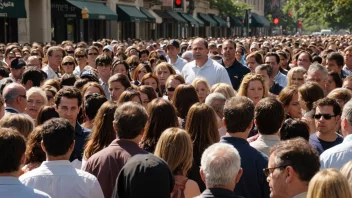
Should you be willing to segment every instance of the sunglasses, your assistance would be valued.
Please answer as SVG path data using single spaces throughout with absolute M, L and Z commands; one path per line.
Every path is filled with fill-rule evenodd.
M 48 100 L 50 100 L 54 97 L 53 96 L 47 95 L 46 96 Z
M 323 117 L 325 120 L 329 120 L 333 117 L 336 117 L 336 115 L 324 114 L 315 114 L 313 117 L 316 119 L 320 119 L 323 115 Z
M 75 52 L 73 51 L 65 51 L 69 54 L 73 54 Z
M 98 55 L 98 53 L 88 53 L 88 55 Z
M 168 86 L 167 91 L 171 92 L 175 91 L 175 88 L 171 87 L 169 87 Z
M 75 55 L 76 58 L 84 58 L 86 56 L 84 55 Z
M 74 65 L 74 63 L 72 62 L 67 62 L 63 63 L 63 65 Z

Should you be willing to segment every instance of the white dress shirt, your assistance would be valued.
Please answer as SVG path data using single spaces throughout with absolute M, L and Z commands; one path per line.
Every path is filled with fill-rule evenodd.
M 342 71 L 344 71 L 346 75 L 347 76 L 351 76 L 352 74 L 352 70 L 351 70 L 346 66 L 348 65 L 344 65 Z
M 98 181 L 96 177 L 91 174 L 81 170 L 74 168 L 71 163 L 67 160 L 60 160 L 56 161 L 44 161 L 38 168 L 26 173 L 19 178 L 22 183 L 27 186 L 35 188 L 47 193 L 54 198 L 70 198 L 68 197 L 77 198 L 81 197 L 88 198 L 104 198 L 102 190 Z
M 52 68 L 48 65 L 42 68 L 42 69 L 47 75 L 47 80 L 51 79 L 55 79 L 59 78 L 59 77 Z
M 259 151 L 260 151 L 267 155 L 268 156 L 270 156 L 270 148 L 271 148 L 276 144 L 280 142 L 280 137 L 277 135 L 264 135 L 260 134 L 258 138 L 255 141 L 251 142 L 250 141 L 250 146 L 251 146 Z
M 9 198 L 49 198 L 51 197 L 47 194 L 41 191 L 26 186 L 21 183 L 18 178 L 14 177 L 9 177 L 1 176 L 0 179 L 0 197 Z
M 341 169 L 343 165 L 352 159 L 352 134 L 345 136 L 343 143 L 342 141 L 342 143 L 324 151 L 320 156 L 321 168 L 322 169 L 332 168 Z
M 274 81 L 278 84 L 284 88 L 286 87 L 288 82 L 287 81 L 287 77 L 279 71 L 275 77 L 274 76 Z
M 190 62 L 185 65 L 182 70 L 182 74 L 186 82 L 186 83 L 191 84 L 193 80 L 197 77 L 201 77 L 205 78 L 208 82 L 209 85 L 211 86 L 218 83 L 225 83 L 231 86 L 232 86 L 229 76 L 226 70 L 222 65 L 208 57 L 208 59 L 206 63 L 201 67 L 197 66 L 195 61 Z
M 177 55 L 177 60 L 172 65 L 171 60 L 169 57 L 168 62 L 170 64 L 176 69 L 174 70 L 181 72 L 183 68 L 187 63 L 187 61 L 183 59 L 178 56 Z

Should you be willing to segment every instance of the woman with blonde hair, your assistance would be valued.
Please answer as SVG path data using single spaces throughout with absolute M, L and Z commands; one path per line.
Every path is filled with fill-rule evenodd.
M 197 77 L 199 78 L 195 78 L 192 83 L 193 87 L 195 88 L 200 102 L 203 103 L 204 103 L 207 96 L 209 95 L 210 91 L 210 87 L 206 79 L 205 78 Z
M 191 169 L 188 175 L 191 179 L 196 181 L 201 191 L 204 191 L 206 188 L 204 183 L 201 178 L 199 173 L 200 169 L 200 164 L 201 166 L 200 160 L 203 153 L 206 148 L 220 140 L 217 122 L 216 114 L 214 110 L 209 106 L 203 103 L 195 103 L 190 109 L 188 113 L 186 122 L 185 129 L 190 136 L 193 144 L 193 164 Z
M 298 87 L 305 83 L 305 80 L 304 75 L 306 74 L 307 70 L 300 66 L 296 67 L 295 67 L 289 70 L 287 74 L 287 80 L 288 82 L 287 87 L 290 86 L 294 86 Z
M 239 88 L 238 93 L 237 95 L 241 96 L 245 96 L 251 99 L 255 105 L 263 98 L 264 98 L 268 96 L 268 88 L 264 80 L 261 75 L 257 74 L 247 73 L 249 74 L 245 75 Z
M 42 89 L 38 87 L 33 87 L 29 89 L 26 94 L 27 100 L 27 106 L 25 110 L 25 111 L 31 118 L 35 120 L 37 118 L 39 111 L 43 106 L 47 105 L 48 102 L 45 91 Z
M 15 129 L 16 130 L 22 134 L 25 138 L 27 138 L 34 128 L 35 124 L 34 121 L 29 115 L 25 114 L 17 114 L 7 113 L 0 121 L 0 127 L 9 128 Z
M 344 106 L 352 97 L 352 92 L 349 90 L 345 88 L 337 88 L 333 90 L 326 96 L 329 98 L 333 99 L 338 103 L 342 110 Z
M 352 190 L 352 160 L 351 160 L 344 164 L 340 171 L 342 175 L 344 175 L 346 177 L 349 184 Z
M 350 186 L 345 176 L 335 169 L 330 168 L 319 172 L 313 177 L 309 183 L 307 198 L 352 198 L 352 194 Z
M 73 57 L 71 56 L 65 56 L 62 61 L 61 66 L 61 72 L 62 76 L 64 74 L 73 74 L 73 72 L 76 66 L 76 63 Z
M 192 142 L 190 137 L 186 131 L 178 128 L 169 128 L 164 131 L 160 137 L 155 150 L 154 154 L 159 157 L 165 160 L 168 164 L 175 178 L 175 185 L 170 197 L 175 198 L 183 197 L 186 198 L 192 198 L 201 194 L 198 186 L 196 182 L 187 178 L 187 173 L 192 166 L 192 160 L 193 156 L 192 151 Z
M 166 62 L 161 62 L 163 63 L 159 63 L 154 69 L 154 73 L 158 78 L 160 82 L 160 86 L 163 94 L 165 91 L 165 87 L 166 81 L 170 75 L 172 75 L 176 74 L 176 72 L 172 65 Z
M 219 93 L 223 95 L 226 99 L 228 99 L 235 96 L 237 93 L 233 88 L 233 87 L 225 83 L 218 83 L 216 84 L 215 84 L 211 87 L 210 92 L 213 93 Z

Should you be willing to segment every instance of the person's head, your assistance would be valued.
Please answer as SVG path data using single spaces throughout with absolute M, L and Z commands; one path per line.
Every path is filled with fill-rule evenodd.
M 208 83 L 206 79 L 205 78 L 197 77 L 199 78 L 195 78 L 192 83 L 193 87 L 195 88 L 200 102 L 203 103 L 204 103 L 206 98 L 209 94 L 210 92 L 210 88 Z
M 265 64 L 266 64 L 270 65 L 273 69 L 273 72 L 271 76 L 273 79 L 276 76 L 279 70 L 280 64 L 280 58 L 278 54 L 274 52 L 268 52 L 265 57 L 264 59 Z
M 139 91 L 141 96 L 142 103 L 145 108 L 147 108 L 147 106 L 153 99 L 157 98 L 157 94 L 153 88 L 153 87 L 146 85 L 142 85 L 139 87 Z
M 26 95 L 27 97 L 27 102 L 26 113 L 31 116 L 34 120 L 36 119 L 39 111 L 45 104 L 46 106 L 48 102 L 45 91 L 40 88 L 36 87 L 33 87 L 28 90 Z
M 111 98 L 112 101 L 117 101 L 122 93 L 124 91 L 128 88 L 131 87 L 131 83 L 127 77 L 128 76 L 118 73 L 110 77 L 108 83 L 109 87 L 109 91 Z
M 134 68 L 134 73 L 132 79 L 137 82 L 141 82 L 142 79 L 144 75 L 148 73 L 152 73 L 152 69 L 151 68 L 148 64 L 142 63 L 140 63 L 136 68 L 135 70 Z
M 30 56 L 29 56 L 26 62 L 26 65 L 27 69 L 32 69 L 41 70 L 42 66 L 42 64 L 41 57 L 37 55 L 37 56 L 32 55 Z
M 325 84 L 328 78 L 328 72 L 325 67 L 319 64 L 312 64 L 309 68 L 308 72 L 307 70 L 307 74 L 306 81 L 309 82 L 314 82 L 318 83 L 321 87 L 323 89 L 325 88 Z
M 69 74 L 73 74 L 73 72 L 75 68 L 76 65 L 75 60 L 72 56 L 65 56 L 62 61 L 61 65 L 61 69 L 62 68 L 64 73 Z
M 307 70 L 309 69 L 311 64 L 312 64 L 312 57 L 308 52 L 304 51 L 302 52 L 297 56 L 297 61 L 296 59 L 297 65 L 298 66 L 300 66 Z
M 87 62 L 88 57 L 85 49 L 83 48 L 76 48 L 74 52 L 74 56 L 75 60 L 77 63 L 77 65 L 81 66 L 85 66 Z
M 270 98 L 264 98 L 258 102 L 255 108 L 255 118 L 254 122 L 258 128 L 259 133 L 265 135 L 272 135 L 278 133 L 278 132 L 281 127 L 283 123 L 284 117 L 284 109 L 282 103 L 277 100 L 278 99 Z
M 174 92 L 178 85 L 186 83 L 185 82 L 184 78 L 180 75 L 178 74 L 173 74 L 168 77 L 165 84 L 166 93 L 168 97 L 169 100 L 171 101 L 173 97 Z
M 211 87 L 210 92 L 213 93 L 219 93 L 223 95 L 226 99 L 228 99 L 235 96 L 236 91 L 233 88 L 233 87 L 226 83 L 218 83 L 216 84 L 215 84 Z
M 215 143 L 207 148 L 202 155 L 201 162 L 200 173 L 202 180 L 206 183 L 207 188 L 216 187 L 221 187 L 228 188 L 232 190 L 239 181 L 241 177 L 243 172 L 241 166 L 241 158 L 237 149 L 232 146 L 228 144 L 222 143 Z
M 328 73 L 328 77 L 325 84 L 325 89 L 327 93 L 329 93 L 335 89 L 338 88 L 342 87 L 342 84 L 343 82 L 340 76 L 337 72 L 336 72 L 333 71 Z
M 318 100 L 314 103 L 313 109 L 315 110 L 314 118 L 315 120 L 316 131 L 322 134 L 331 134 L 335 133 L 335 129 L 337 125 L 340 121 L 341 111 L 341 109 L 338 103 L 334 100 L 326 97 Z
M 43 106 L 39 111 L 37 117 L 35 121 L 36 121 L 36 126 L 42 125 L 44 122 L 53 118 L 58 118 L 60 117 L 55 108 L 55 106 Z
M 135 102 L 141 104 L 142 104 L 142 100 L 141 97 L 140 92 L 139 92 L 136 90 L 132 88 L 129 88 L 123 92 L 122 93 L 117 101 L 117 104 L 121 104 L 129 101 Z
M 195 103 L 189 110 L 187 116 L 187 120 L 185 125 L 185 129 L 189 134 L 192 140 L 193 144 L 193 149 L 199 153 L 203 153 L 204 149 L 213 144 L 219 141 L 219 134 L 217 124 L 217 120 L 215 112 L 211 107 L 205 104 L 201 103 Z
M 342 110 L 344 106 L 352 97 L 352 92 L 349 90 L 345 88 L 337 88 L 333 90 L 326 96 L 329 98 L 334 99 L 340 106 Z
M 180 45 L 179 41 L 175 40 L 173 40 L 169 41 L 166 45 L 167 50 L 167 54 L 169 57 L 176 58 L 180 50 Z
M 24 112 L 26 107 L 27 107 L 27 100 L 25 87 L 23 85 L 16 83 L 11 83 L 6 85 L 3 91 L 3 96 L 5 103 L 7 107 L 11 107 L 16 109 L 21 113 L 23 113 Z
M 295 138 L 300 137 L 304 138 L 306 141 L 309 141 L 309 137 L 310 135 L 309 130 L 309 126 L 303 121 L 295 119 L 289 118 L 290 119 L 286 119 L 280 130 L 280 136 L 281 140 L 287 140 Z
M 347 179 L 350 187 L 352 188 L 352 160 L 351 160 L 344 164 L 340 171 L 342 175 L 344 175 Z
M 176 74 L 176 72 L 174 68 L 173 68 L 171 64 L 164 62 L 163 62 L 159 64 L 154 68 L 154 74 L 158 77 L 160 81 L 160 85 L 165 85 L 166 81 L 170 75 L 172 75 Z
M 149 55 L 149 51 L 147 50 L 141 50 L 139 54 L 139 59 L 140 57 L 141 62 L 147 62 L 148 60 Z
M 206 104 L 213 108 L 213 109 L 218 117 L 221 119 L 224 117 L 224 113 L 223 111 L 226 100 L 226 98 L 220 93 L 212 93 L 208 95 L 205 101 L 205 105 Z
M 226 60 L 233 60 L 235 58 L 236 50 L 236 46 L 235 42 L 229 39 L 227 40 L 225 40 L 222 45 L 222 50 L 223 58 Z
M 55 104 L 56 110 L 60 116 L 60 118 L 63 118 L 68 119 L 72 126 L 76 126 L 76 122 L 81 106 L 82 102 L 82 98 L 81 93 L 77 88 L 71 87 L 65 87 L 61 89 L 60 89 L 55 96 Z
M 157 76 L 151 73 L 146 73 L 148 74 L 145 74 L 142 78 L 140 82 L 141 82 L 141 85 L 148 85 L 152 87 L 153 87 L 153 88 L 158 94 L 162 94 L 160 93 L 161 91 L 160 84 L 159 80 Z
M 324 98 L 324 92 L 323 90 L 317 83 L 313 82 L 307 82 L 298 88 L 298 100 L 300 104 L 302 109 L 306 111 L 311 111 L 313 108 L 313 103 L 318 100 L 322 98 Z
M 343 84 L 342 87 L 347 89 L 351 91 L 352 91 L 352 76 L 348 76 L 343 80 Z
M 298 87 L 304 84 L 305 80 L 304 76 L 306 73 L 306 69 L 302 68 L 304 67 L 297 66 L 299 67 L 295 67 L 291 69 L 290 69 L 287 75 L 287 79 L 288 83 L 287 86 L 294 86 Z
M 47 100 L 48 100 L 48 105 L 54 105 L 54 96 L 56 95 L 57 91 L 58 90 L 54 87 L 49 85 L 45 85 L 45 86 L 40 87 L 45 91 Z
M 168 128 L 161 135 L 156 147 L 154 154 L 159 157 L 165 160 L 168 164 L 171 170 L 174 175 L 181 175 L 186 176 L 188 172 L 192 166 L 193 159 L 193 155 L 192 142 L 190 137 L 186 131 L 182 129 L 176 128 Z
M 99 50 L 98 48 L 94 46 L 90 46 L 87 50 L 88 51 L 87 56 L 88 54 L 88 60 L 87 58 L 88 65 L 92 66 L 92 67 L 96 68 L 96 63 L 95 61 L 99 54 Z
M 99 55 L 96 59 L 96 65 L 99 77 L 102 78 L 109 78 L 111 73 L 111 69 L 112 61 L 111 57 L 108 56 L 104 54 L 103 55 Z
M 341 73 L 342 68 L 344 65 L 344 58 L 340 53 L 336 52 L 331 52 L 333 53 L 328 54 L 327 59 L 327 63 L 326 67 L 329 72 L 333 71 L 334 72 Z
M 5 114 L 5 116 L 1 118 L 0 123 L 0 127 L 7 128 L 12 128 L 18 131 L 19 132 L 26 138 L 34 128 L 34 121 L 29 115 L 25 114 L 17 114 L 7 113 L 9 114 Z
M 96 114 L 94 115 L 95 117 L 91 135 L 85 147 L 84 155 L 88 159 L 94 154 L 106 147 L 116 138 L 116 133 L 113 128 L 114 114 L 118 105 L 115 102 L 111 101 L 105 101 L 98 110 Z
M 168 101 L 161 98 L 156 98 L 158 99 L 155 99 L 148 105 L 147 110 L 148 116 L 149 114 L 148 120 L 145 127 L 145 131 L 142 140 L 142 146 L 144 149 L 153 151 L 154 150 L 158 140 L 160 137 L 163 131 L 171 127 L 178 127 L 179 125 L 176 113 L 176 110 L 174 106 Z
M 306 191 L 310 181 L 313 177 L 320 169 L 320 165 L 319 156 L 317 152 L 307 141 L 302 138 L 297 138 L 289 140 L 282 141 L 272 147 L 270 151 L 270 155 L 267 169 L 264 169 L 271 192 L 269 197 L 293 197 L 296 195 Z
M 352 46 L 349 46 L 345 48 L 344 53 L 344 61 L 347 67 L 351 68 L 352 66 Z
M 25 163 L 25 156 L 26 144 L 25 139 L 22 134 L 21 135 L 18 131 L 8 128 L 0 128 L 0 149 L 1 153 L 0 158 L 0 173 L 6 175 L 4 174 L 9 174 L 9 176 L 14 174 L 18 176 L 20 176 L 19 172 L 21 168 Z
M 118 137 L 121 139 L 134 139 L 144 134 L 144 128 L 148 118 L 146 111 L 142 105 L 134 102 L 126 102 L 120 105 L 119 105 L 114 114 L 114 118 L 113 125 Z
M 84 85 L 81 91 L 82 97 L 84 97 L 90 94 L 96 93 L 101 95 L 105 97 L 106 97 L 103 87 L 98 83 L 96 82 L 88 82 L 88 83 Z
M 185 119 L 190 108 L 194 103 L 199 102 L 199 100 L 195 88 L 191 85 L 182 84 L 178 86 L 177 87 L 173 95 L 172 102 L 172 103 L 175 107 L 177 111 L 177 116 L 181 118 L 181 119 Z
M 264 80 L 261 75 L 257 74 L 253 74 L 249 73 L 250 74 L 245 75 L 242 81 L 238 91 L 238 95 L 241 96 L 245 96 L 249 98 L 256 104 L 263 98 L 267 97 L 268 95 L 268 88 Z
M 269 87 L 270 83 L 271 82 L 273 78 L 272 76 L 273 70 L 271 66 L 267 64 L 263 64 L 258 66 L 257 66 L 255 70 L 255 74 L 258 74 L 262 76 L 267 86 Z
M 43 87 L 46 86 L 51 86 L 55 88 L 56 90 L 60 90 L 61 88 L 60 82 L 56 79 L 48 79 L 50 80 L 46 80 L 44 83 Z
M 263 57 L 261 53 L 257 52 L 253 52 L 251 53 L 246 56 L 246 60 L 248 68 L 250 69 L 252 73 L 254 73 L 257 66 L 261 65 L 262 63 L 263 65 Z
M 182 58 L 186 60 L 188 62 L 190 62 L 194 60 L 193 56 L 192 51 L 186 51 L 182 54 Z
M 47 51 L 48 65 L 54 69 L 55 72 L 59 67 L 61 64 L 62 60 L 65 55 L 65 52 L 63 48 L 56 46 L 51 46 Z
M 74 148 L 75 142 L 75 131 L 73 127 L 67 119 L 59 118 L 54 118 L 47 121 L 42 125 L 42 133 L 41 131 L 42 139 L 41 146 L 43 150 L 46 154 L 47 158 L 50 156 L 55 157 L 64 157 L 68 160 Z
M 112 75 L 113 75 L 117 73 L 120 73 L 127 76 L 129 79 L 130 77 L 129 71 L 129 67 L 128 64 L 124 61 L 115 61 L 112 66 L 111 76 Z
M 224 107 L 224 125 L 226 126 L 227 132 L 232 133 L 236 133 L 249 132 L 253 125 L 254 115 L 254 107 L 255 109 L 253 102 L 248 98 L 244 96 L 236 96 L 227 100 Z
M 208 57 L 209 50 L 208 47 L 208 43 L 205 39 L 201 38 L 197 38 L 192 41 L 192 50 L 193 56 L 196 61 L 203 61 L 207 59 Z
M 63 74 L 61 78 L 60 85 L 60 87 L 71 86 L 73 86 L 75 83 L 77 79 L 77 78 L 78 77 L 73 74 Z
M 134 156 L 128 160 L 124 167 L 121 169 L 120 173 L 117 178 L 114 191 L 112 195 L 113 198 L 125 197 L 134 198 L 144 197 L 163 198 L 169 197 L 173 190 L 175 181 L 174 177 L 170 169 L 168 164 L 163 160 L 152 154 L 140 154 Z
M 281 91 L 278 97 L 278 99 L 283 105 L 285 112 L 286 115 L 292 118 L 296 118 L 300 119 L 302 117 L 301 106 L 298 100 L 298 91 L 296 87 L 294 86 L 287 86 Z
M 351 198 L 352 196 L 352 192 L 350 186 L 346 177 L 341 173 L 337 170 L 332 168 L 328 168 L 330 169 L 323 170 L 317 173 L 311 180 L 309 184 L 307 195 L 307 198 L 317 198 L 315 197 L 323 198 L 338 197 Z
M 46 158 L 45 154 L 40 145 L 42 140 L 41 133 L 42 129 L 41 126 L 37 126 L 29 135 L 27 141 L 27 145 L 25 154 L 26 158 L 26 164 L 33 163 L 42 163 Z
M 100 107 L 107 101 L 106 97 L 97 93 L 91 93 L 93 94 L 89 94 L 85 95 L 83 105 L 83 112 L 85 113 L 86 119 L 90 120 L 94 120 L 95 117 Z

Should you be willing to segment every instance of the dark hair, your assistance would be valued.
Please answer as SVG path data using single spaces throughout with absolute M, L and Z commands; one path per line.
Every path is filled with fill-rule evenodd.
M 80 79 L 76 80 L 73 86 L 78 89 L 81 90 L 84 86 L 86 84 L 91 81 L 88 80 L 90 79 L 85 78 L 84 79 Z
M 255 107 L 255 116 L 256 124 L 260 133 L 266 135 L 270 135 L 276 133 L 281 128 L 283 120 L 284 120 L 284 109 L 282 104 L 276 99 L 267 97 L 268 98 L 261 99 L 257 104 Z
M 274 52 L 268 52 L 265 56 L 264 60 L 265 59 L 268 57 L 273 56 L 274 56 L 278 65 L 280 62 L 280 58 L 278 54 Z
M 38 126 L 44 123 L 44 122 L 53 118 L 58 118 L 60 117 L 56 110 L 54 106 L 43 106 L 39 111 L 36 120 L 36 126 Z
M 320 64 L 322 63 L 322 58 L 319 56 L 315 56 L 312 58 L 312 62 L 316 62 Z
M 139 53 L 139 58 L 141 58 L 142 54 L 147 54 L 148 57 L 149 55 L 149 51 L 147 50 L 141 50 Z
M 173 95 L 172 102 L 172 103 L 175 107 L 177 112 L 177 116 L 183 119 L 185 119 L 191 106 L 196 103 L 200 101 L 199 100 L 197 93 L 195 89 L 192 85 L 183 84 L 179 84 L 181 85 L 178 85 Z
M 157 95 L 155 91 L 151 86 L 147 85 L 141 85 L 139 88 L 139 92 L 142 93 L 146 94 L 149 100 L 150 101 L 151 101 L 156 98 L 157 98 Z
M 250 125 L 253 121 L 254 117 L 254 110 L 255 108 L 253 102 L 248 98 L 244 96 L 236 96 L 227 100 L 224 106 L 224 117 L 226 124 L 227 131 L 230 133 L 240 132 L 244 132 Z
M 313 103 L 318 100 L 322 98 L 324 98 L 324 92 L 320 85 L 315 82 L 307 82 L 299 87 L 298 90 L 298 91 L 302 98 L 305 102 L 308 109 L 308 110 L 312 110 L 313 108 Z
M 108 83 L 110 87 L 110 83 L 115 82 L 120 82 L 125 88 L 126 89 L 132 86 L 131 85 L 131 84 L 128 78 L 126 78 L 128 77 L 124 75 L 119 73 L 117 73 L 115 74 L 109 78 Z
M 286 119 L 283 125 L 280 130 L 280 134 L 281 140 L 285 140 L 292 139 L 297 137 L 301 137 L 305 139 L 307 141 L 309 141 L 309 137 L 310 135 L 309 131 L 309 127 L 305 122 L 298 120 L 290 118 L 288 119 Z
M 320 163 L 319 156 L 317 152 L 307 141 L 302 138 L 289 139 L 291 140 L 282 141 L 276 144 L 271 148 L 270 153 L 271 154 L 275 155 L 275 162 L 274 167 L 282 167 L 291 166 L 295 171 L 298 175 L 300 180 L 307 182 L 309 182 L 314 175 L 319 171 L 320 167 Z
M 151 68 L 148 64 L 142 63 L 141 63 L 135 68 L 132 78 L 134 81 L 138 81 L 138 79 L 139 71 L 143 68 L 145 68 L 147 72 L 148 73 L 152 73 L 152 69 Z
M 344 58 L 340 53 L 336 52 L 333 52 L 327 55 L 327 60 L 334 60 L 338 66 L 339 67 L 343 67 L 344 65 Z
M 69 122 L 69 121 L 63 118 L 54 118 L 45 122 L 42 126 L 42 139 L 47 155 L 54 156 L 61 156 L 66 154 L 74 141 L 75 135 L 75 131 L 73 127 Z
M 156 98 L 150 102 L 147 109 L 149 117 L 145 127 L 145 131 L 141 143 L 143 149 L 153 153 L 156 145 L 163 131 L 171 127 L 179 127 L 178 118 L 177 120 L 176 110 L 174 106 L 168 101 L 164 99 L 160 98 Z
M 95 117 L 99 109 L 107 100 L 108 99 L 104 96 L 96 93 L 86 95 L 83 108 L 86 115 L 89 119 L 93 120 Z
M 22 82 L 21 82 L 24 86 L 27 82 L 27 81 L 31 80 L 33 84 L 31 85 L 34 87 L 40 87 L 41 85 L 41 81 L 42 83 L 45 79 L 44 75 L 39 71 L 35 69 L 27 69 L 29 70 L 25 70 L 24 74 L 23 72 Z
M 26 164 L 33 162 L 40 163 L 46 160 L 46 155 L 44 151 L 42 150 L 41 145 L 42 138 L 41 133 L 42 128 L 41 126 L 37 126 L 29 135 L 28 137 L 26 150 L 25 155 L 26 153 Z
M 108 56 L 104 54 L 100 55 L 96 58 L 96 66 L 98 66 L 98 65 L 103 63 L 103 64 L 107 65 L 111 65 L 112 64 L 112 60 L 111 57 Z
M 270 77 L 272 75 L 273 71 L 272 65 L 271 67 L 269 64 L 262 64 L 258 66 L 257 66 L 255 70 L 258 71 L 256 70 L 261 71 L 266 71 L 267 75 Z
M 331 76 L 336 85 L 337 89 L 338 88 L 342 87 L 343 82 L 340 76 L 337 72 L 329 72 L 328 75 Z
M 77 99 L 78 103 L 78 106 L 81 106 L 82 102 L 82 97 L 80 92 L 77 88 L 71 87 L 64 87 L 57 92 L 55 96 L 55 103 L 57 107 L 59 106 L 61 102 L 61 98 L 64 97 L 71 99 Z
M 131 101 L 134 97 L 138 97 L 140 101 L 141 104 L 142 102 L 142 98 L 141 100 L 140 92 L 137 91 L 131 88 L 128 88 L 128 89 L 121 93 L 121 94 L 118 100 L 117 99 L 117 104 L 121 104 L 125 102 Z
M 333 107 L 333 112 L 335 116 L 337 115 L 341 115 L 341 108 L 337 102 L 336 101 L 336 100 L 329 98 L 325 97 L 325 98 L 320 99 L 315 102 L 314 101 L 313 108 L 316 110 L 317 107 L 329 106 Z
M 146 124 L 148 117 L 148 116 L 143 106 L 137 103 L 133 102 L 126 102 L 120 105 L 119 105 L 115 112 L 114 117 L 114 122 L 113 122 L 117 129 L 117 136 L 122 139 L 133 139 L 140 135 Z
M 77 77 L 73 74 L 64 74 L 61 79 L 60 85 L 62 86 L 60 87 L 69 86 L 73 86 L 75 83 L 77 79 Z
M 0 173 L 8 173 L 17 171 L 20 169 L 21 161 L 26 149 L 26 144 L 25 139 L 22 134 L 21 134 L 15 130 L 8 128 L 0 128 L 0 151 L 2 152 L 0 156 Z
M 126 61 L 117 60 L 113 62 L 112 65 L 112 71 L 111 69 L 112 73 L 113 73 L 113 72 L 117 66 L 117 65 L 121 64 L 124 65 L 125 68 L 127 72 L 128 78 L 130 81 L 131 79 L 129 70 L 129 66 L 126 62 Z
M 257 51 L 255 52 L 253 52 L 249 54 L 246 56 L 246 60 L 248 60 L 248 58 L 252 58 L 253 57 L 258 64 L 263 64 L 263 58 L 262 54 L 261 54 Z
M 302 51 L 298 53 L 296 57 L 296 61 L 298 61 L 299 56 L 303 54 L 309 55 L 308 56 L 308 57 L 311 63 L 312 61 L 313 63 L 312 55 L 306 51 Z

